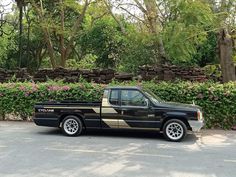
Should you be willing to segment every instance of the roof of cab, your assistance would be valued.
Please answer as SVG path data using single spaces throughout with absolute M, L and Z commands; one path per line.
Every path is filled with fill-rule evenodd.
M 109 86 L 105 88 L 108 89 L 138 89 L 139 90 L 143 88 L 139 86 Z

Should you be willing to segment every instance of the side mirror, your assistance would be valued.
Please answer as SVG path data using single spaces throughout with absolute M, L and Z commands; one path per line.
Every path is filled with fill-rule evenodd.
M 146 106 L 149 107 L 150 105 L 149 99 L 145 99 Z

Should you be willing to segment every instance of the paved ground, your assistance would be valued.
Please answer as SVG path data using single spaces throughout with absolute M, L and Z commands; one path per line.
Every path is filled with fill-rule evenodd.
M 167 176 L 176 177 L 236 177 L 236 131 L 227 131 L 213 130 L 203 131 L 201 135 L 189 135 L 185 141 L 180 143 L 174 143 L 165 141 L 161 135 L 153 132 L 146 133 L 144 132 L 115 132 L 108 131 L 104 132 L 94 131 L 89 132 L 85 135 L 78 137 L 64 137 L 58 129 L 41 127 L 37 127 L 33 123 L 19 122 L 0 122 L 0 177 L 11 177 L 15 176 L 20 177 L 47 177 L 51 176 L 80 177 L 100 177 L 112 176 L 116 177 L 120 176 L 129 177 L 133 176 L 138 177 L 163 177 Z

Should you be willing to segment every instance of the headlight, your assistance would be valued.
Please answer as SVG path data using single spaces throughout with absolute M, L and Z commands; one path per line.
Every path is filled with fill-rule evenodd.
M 197 112 L 197 116 L 198 120 L 203 120 L 203 114 L 199 109 Z

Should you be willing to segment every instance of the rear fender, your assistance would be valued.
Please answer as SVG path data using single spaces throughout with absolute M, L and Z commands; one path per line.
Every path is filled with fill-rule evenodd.
M 75 116 L 79 118 L 82 122 L 84 127 L 85 127 L 84 119 L 84 117 L 85 119 L 84 114 L 77 112 L 74 112 L 70 113 L 66 113 L 61 115 L 60 120 L 60 128 L 62 123 L 62 122 L 64 118 L 71 115 L 71 116 Z

